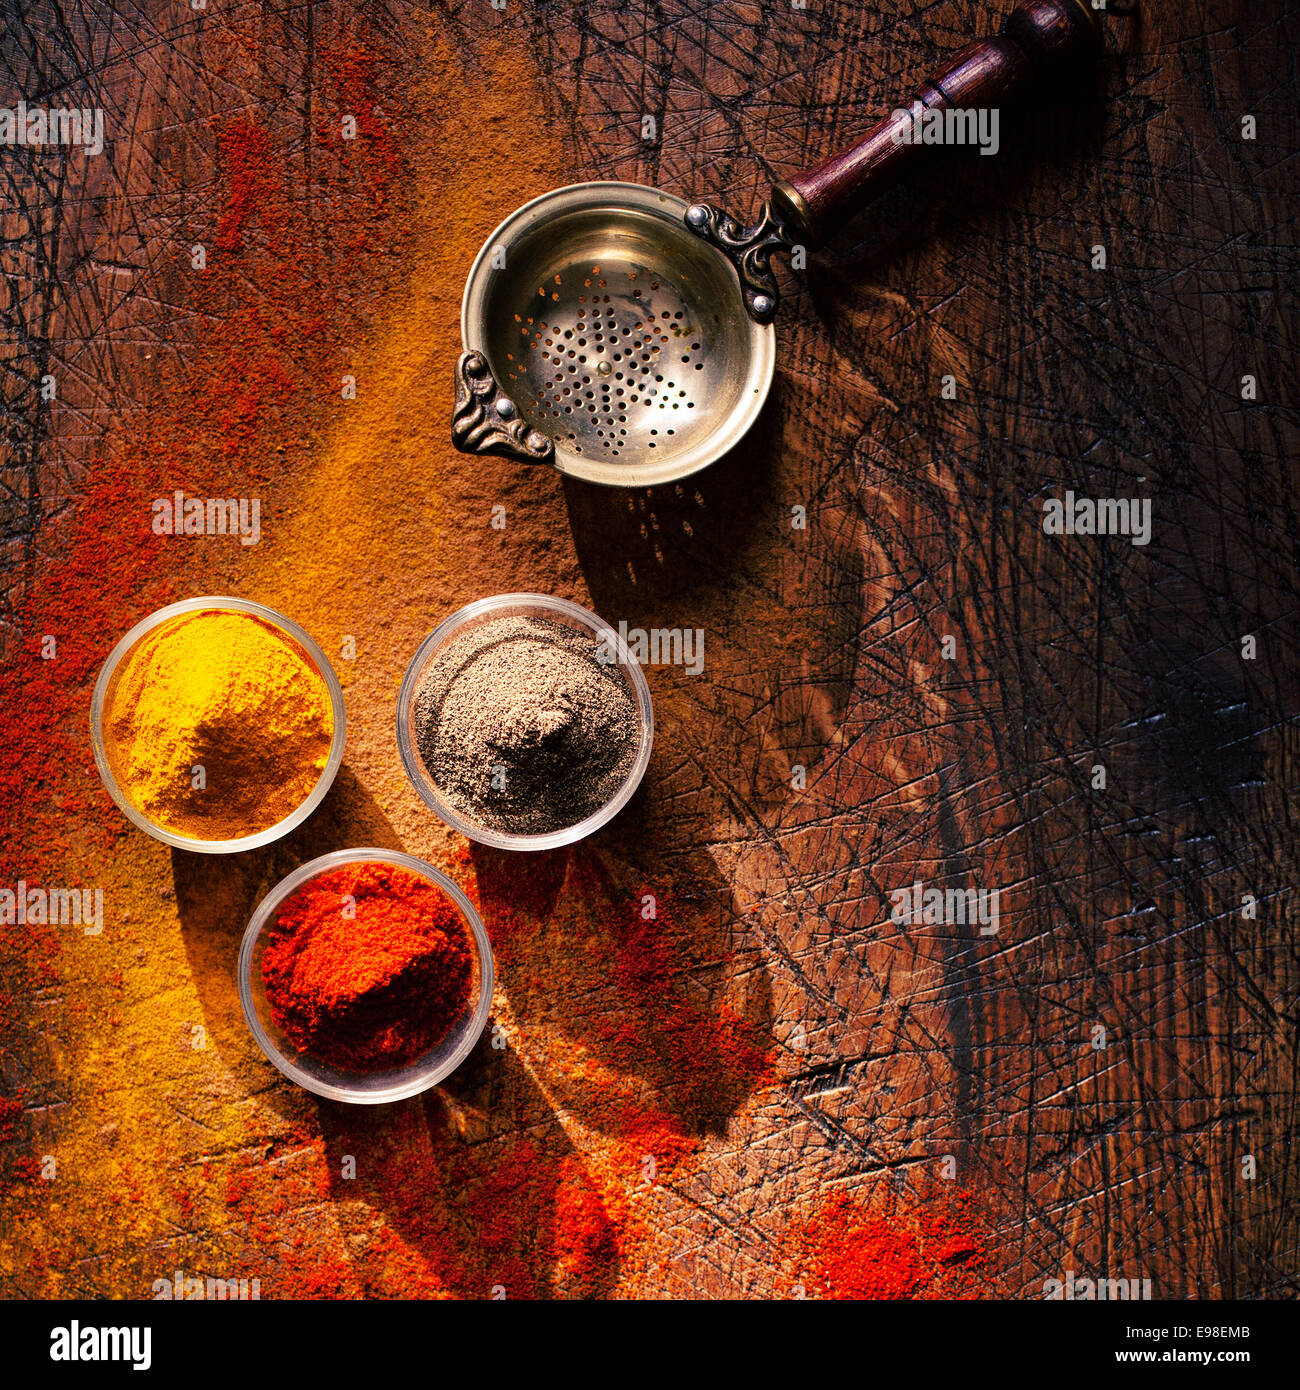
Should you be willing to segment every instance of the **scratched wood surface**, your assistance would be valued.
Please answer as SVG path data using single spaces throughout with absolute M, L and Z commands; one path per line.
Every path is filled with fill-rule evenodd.
M 712 893 L 733 962 L 714 986 L 759 1014 L 781 1043 L 779 1078 L 734 1125 L 721 1113 L 700 1163 L 662 1193 L 656 1221 L 665 1295 L 780 1294 L 768 1249 L 773 1216 L 871 1175 L 906 1182 L 947 1154 L 994 1213 L 1000 1292 L 1031 1297 L 1065 1268 L 1152 1279 L 1159 1297 L 1296 1294 L 1297 676 L 1294 61 L 1300 12 L 1285 0 L 1146 0 L 1138 19 L 1112 22 L 1097 84 L 1005 138 L 1005 153 L 923 177 L 862 218 L 799 276 L 783 273 L 777 381 L 763 424 L 734 455 L 683 489 L 620 496 L 540 475 L 524 484 L 571 534 L 572 557 L 597 611 L 643 627 L 690 625 L 708 634 L 705 676 L 656 672 L 665 717 L 648 802 L 611 852 Z M 197 20 L 162 17 L 170 6 L 89 1 L 5 9 L 7 74 L 55 90 L 73 68 L 103 72 L 105 103 L 119 116 L 172 114 L 172 141 L 119 139 L 85 197 L 66 199 L 57 166 L 30 160 L 4 196 L 5 587 L 11 605 L 33 579 L 34 537 L 68 502 L 106 424 L 149 393 L 142 343 L 184 344 L 187 310 L 169 269 L 149 289 L 115 297 L 111 268 L 84 263 L 104 238 L 158 260 L 183 219 L 149 192 L 164 183 L 202 203 L 214 156 L 193 113 L 261 101 L 285 132 L 302 123 L 310 22 L 383 35 L 397 86 L 431 23 L 463 49 L 469 101 L 477 50 L 503 27 L 526 36 L 567 156 L 552 182 L 620 177 L 756 211 L 769 181 L 826 156 L 992 20 L 975 0 L 787 4 L 686 1 L 483 4 L 265 4 L 269 60 L 240 87 L 205 76 Z M 1043 535 L 1041 503 L 1070 487 L 1079 495 L 1152 498 L 1152 542 Z M 891 923 L 888 893 L 915 882 L 1001 889 L 1000 933 Z M 531 1124 L 535 1082 L 513 1073 L 480 1083 L 498 1113 Z M 516 1017 L 544 1025 L 576 1001 L 544 998 L 505 971 Z M 508 168 L 483 169 L 487 226 L 520 201 Z M 42 405 L 37 384 L 52 360 L 77 365 L 71 400 Z M 288 168 L 309 189 L 310 157 L 291 141 Z M 503 587 L 536 587 L 522 561 Z M 479 880 L 490 899 L 496 866 L 480 859 Z M 203 896 L 181 865 L 177 895 Z

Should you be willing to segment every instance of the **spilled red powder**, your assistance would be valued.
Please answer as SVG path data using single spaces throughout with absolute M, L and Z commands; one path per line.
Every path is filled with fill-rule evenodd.
M 902 1194 L 883 1184 L 867 1193 L 839 1193 L 810 1220 L 791 1229 L 787 1241 L 796 1277 L 811 1297 L 841 1300 L 900 1300 L 973 1299 L 989 1296 L 983 1272 L 986 1245 L 983 1224 L 970 1193 L 942 1186 L 919 1193 Z
M 379 1124 L 359 1124 L 349 1113 L 338 1117 L 344 1128 L 331 1136 L 330 1148 L 356 1158 L 356 1181 L 339 1184 L 339 1195 L 362 1198 L 385 1213 L 388 1231 L 373 1237 L 361 1277 L 384 1289 L 401 1289 L 409 1298 L 445 1294 L 474 1299 L 536 1299 L 605 1297 L 615 1290 L 623 1253 L 625 1221 L 617 1195 L 599 1189 L 584 1159 L 571 1150 L 563 1131 L 539 1111 L 526 1131 L 461 1134 L 456 1105 L 431 1096 L 424 1115 L 409 1107 L 397 1108 Z
M 245 225 L 254 219 L 266 239 L 268 250 L 277 254 L 282 248 L 288 216 L 266 129 L 251 120 L 236 120 L 223 125 L 219 138 L 220 151 L 227 172 L 228 196 L 216 226 L 215 244 L 223 253 L 241 250 Z
M 269 926 L 260 969 L 275 1022 L 298 1048 L 344 1070 L 369 1071 L 405 1065 L 440 1044 L 466 1014 L 472 977 L 473 950 L 460 910 L 435 883 L 403 867 L 379 861 L 344 865 L 311 879 L 281 905 Z
M 15 1125 L 24 1112 L 24 1106 L 20 1093 L 14 1097 L 0 1097 L 0 1142 L 7 1141 L 13 1134 Z
M 490 866 L 493 871 L 479 876 L 485 919 L 497 956 L 498 972 L 521 1024 L 547 1030 L 556 1096 L 615 1145 L 619 1163 L 636 1172 L 652 1157 L 659 1175 L 668 1175 L 710 1136 L 722 1133 L 733 1115 L 774 1076 L 775 1044 L 758 1008 L 744 1013 L 716 987 L 739 962 L 709 911 L 648 880 L 628 892 L 613 885 L 593 851 L 578 848 L 544 864 Z M 547 882 L 550 865 L 564 876 L 560 883 Z
M 28 1184 L 35 1185 L 41 1180 L 42 1172 L 40 1161 L 32 1155 L 24 1155 L 17 1158 L 12 1165 L 13 1176 L 16 1181 Z

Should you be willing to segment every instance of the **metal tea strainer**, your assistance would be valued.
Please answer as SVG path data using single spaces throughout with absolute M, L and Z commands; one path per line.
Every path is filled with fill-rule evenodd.
M 899 137 L 927 112 L 971 112 L 1008 102 L 1043 77 L 1057 77 L 1098 51 L 1098 31 L 1089 0 L 1027 0 L 1008 17 L 999 36 L 969 46 L 907 102 L 908 122 L 887 116 L 856 144 L 807 174 L 775 184 L 757 222 L 749 226 L 707 204 L 689 204 L 670 193 L 628 182 L 589 182 L 562 188 L 527 203 L 495 228 L 472 264 L 464 294 L 452 442 L 461 450 L 552 464 L 563 473 L 606 485 L 647 486 L 683 478 L 721 457 L 746 434 L 766 400 L 774 372 L 777 287 L 770 263 L 773 252 L 815 247 L 899 177 L 923 147 Z
M 680 477 L 706 465 L 743 435 L 764 403 L 775 368 L 775 331 L 747 317 L 737 302 L 734 270 L 721 255 L 687 230 L 683 199 L 632 183 L 592 182 L 555 190 L 525 205 L 499 226 L 472 265 L 463 303 L 462 405 L 482 400 L 488 444 L 502 444 L 493 416 L 503 421 L 516 456 L 554 463 L 562 471 L 605 484 L 650 484 Z

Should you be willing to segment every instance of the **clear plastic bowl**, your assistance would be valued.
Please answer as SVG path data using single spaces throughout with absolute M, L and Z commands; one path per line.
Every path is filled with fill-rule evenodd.
M 501 849 L 532 851 L 550 849 L 574 843 L 606 824 L 630 799 L 644 775 L 653 742 L 653 711 L 649 689 L 643 672 L 616 631 L 590 611 L 568 600 L 540 594 L 523 592 L 493 596 L 468 604 L 439 625 L 423 642 L 410 662 L 401 685 L 397 705 L 397 740 L 404 768 L 415 790 L 436 815 L 472 840 Z M 562 623 L 610 643 L 618 659 L 607 668 L 619 670 L 637 703 L 640 739 L 636 758 L 620 788 L 602 807 L 580 822 L 556 831 L 533 835 L 505 833 L 477 824 L 447 804 L 425 765 L 418 748 L 415 724 L 416 698 L 431 663 L 446 644 L 463 629 L 514 616 L 527 616 Z
M 490 943 L 478 913 L 464 892 L 446 875 L 425 862 L 401 852 L 371 848 L 336 851 L 311 861 L 284 878 L 260 903 L 249 922 L 241 946 L 238 965 L 238 988 L 245 1017 L 252 1034 L 266 1056 L 284 1075 L 306 1089 L 328 1099 L 359 1104 L 382 1104 L 408 1098 L 440 1083 L 467 1057 L 480 1037 L 489 1016 L 494 986 L 494 967 Z M 321 874 L 345 865 L 376 862 L 396 865 L 428 879 L 454 902 L 467 928 L 473 949 L 469 1002 L 463 1014 L 439 1045 L 405 1066 L 382 1071 L 350 1072 L 335 1068 L 298 1049 L 275 1023 L 265 991 L 261 967 L 266 930 L 281 904 L 306 883 Z
M 346 716 L 343 694 L 335 672 L 321 648 L 302 628 L 275 610 L 254 602 L 226 596 L 207 596 L 182 601 L 157 610 L 137 624 L 116 644 L 103 665 L 94 689 L 90 717 L 93 750 L 99 774 L 110 796 L 133 824 L 155 838 L 171 846 L 201 853 L 223 854 L 258 848 L 274 841 L 300 825 L 322 801 L 337 774 L 344 753 Z M 110 766 L 103 731 L 104 711 L 118 666 L 129 651 L 152 630 L 175 617 L 197 611 L 227 611 L 251 614 L 285 632 L 316 666 L 329 691 L 333 718 L 333 733 L 328 761 L 310 795 L 288 816 L 272 826 L 254 834 L 226 840 L 207 840 L 184 836 L 154 823 L 129 799 L 117 781 Z

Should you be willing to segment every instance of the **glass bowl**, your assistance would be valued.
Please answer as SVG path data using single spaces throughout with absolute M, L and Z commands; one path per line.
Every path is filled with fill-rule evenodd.
M 334 670 L 321 648 L 302 628 L 274 609 L 251 601 L 225 596 L 209 596 L 185 600 L 159 609 L 135 625 L 112 649 L 101 670 L 94 689 L 90 717 L 93 750 L 99 774 L 110 796 L 134 825 L 167 845 L 200 853 L 223 854 L 258 848 L 274 841 L 300 825 L 322 801 L 335 777 L 343 758 L 346 719 L 343 693 Z M 185 836 L 152 822 L 126 795 L 111 770 L 103 730 L 104 711 L 117 669 L 125 656 L 142 638 L 162 624 L 182 614 L 208 610 L 248 613 L 279 629 L 298 646 L 318 670 L 329 691 L 333 720 L 333 734 L 327 763 L 310 795 L 290 814 L 276 824 L 257 833 L 231 839 L 207 840 Z
M 653 711 L 649 688 L 639 664 L 631 657 L 621 636 L 589 610 L 561 598 L 522 591 L 485 598 L 466 605 L 443 622 L 424 640 L 409 664 L 401 685 L 397 705 L 397 739 L 403 765 L 415 790 L 436 815 L 468 838 L 496 848 L 526 851 L 544 850 L 571 844 L 587 836 L 608 822 L 630 799 L 644 775 L 653 742 Z M 618 659 L 608 667 L 620 671 L 637 704 L 640 739 L 636 758 L 619 790 L 593 814 L 569 827 L 541 834 L 520 834 L 498 831 L 476 823 L 449 805 L 433 780 L 418 750 L 415 723 L 416 697 L 434 657 L 463 629 L 514 616 L 534 617 L 576 628 L 610 645 Z
M 305 1089 L 328 1099 L 357 1104 L 382 1104 L 408 1098 L 440 1083 L 468 1056 L 482 1033 L 490 1011 L 494 985 L 494 966 L 490 943 L 478 913 L 464 892 L 447 876 L 429 864 L 403 852 L 371 848 L 339 850 L 308 862 L 280 881 L 256 908 L 243 937 L 238 964 L 238 987 L 245 1018 L 258 1045 L 277 1069 Z M 445 1038 L 426 1054 L 400 1067 L 382 1071 L 350 1072 L 338 1069 L 297 1048 L 276 1024 L 266 996 L 261 967 L 266 929 L 282 903 L 312 878 L 343 865 L 378 862 L 402 867 L 430 881 L 456 904 L 473 946 L 469 1004 Z

